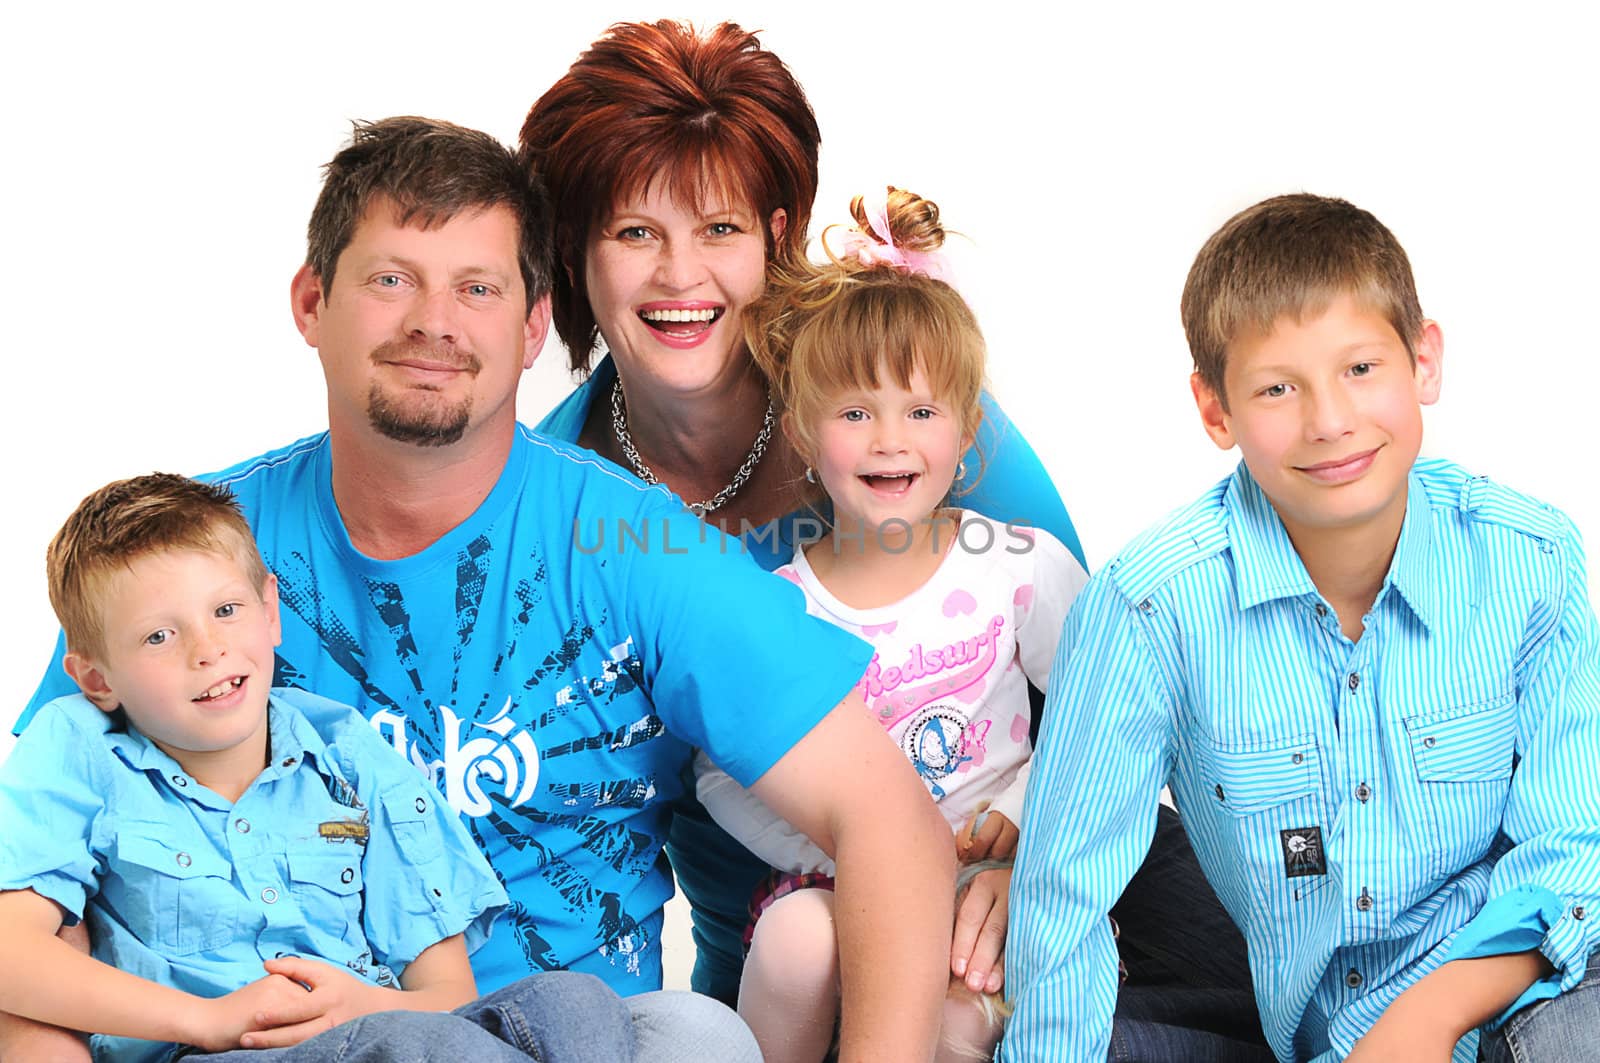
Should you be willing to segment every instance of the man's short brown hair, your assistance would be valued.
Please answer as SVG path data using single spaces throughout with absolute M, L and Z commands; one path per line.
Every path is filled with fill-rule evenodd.
M 113 482 L 87 496 L 70 515 L 47 549 L 47 572 L 50 601 L 65 634 L 68 649 L 94 657 L 104 655 L 104 633 L 99 601 L 110 577 L 138 559 L 155 553 L 188 550 L 226 556 L 239 561 L 257 591 L 264 589 L 268 574 L 248 526 L 229 489 L 171 474 L 157 473 Z
M 1233 216 L 1205 243 L 1191 267 L 1182 297 L 1181 314 L 1197 374 L 1227 409 L 1224 382 L 1227 344 L 1245 331 L 1268 332 L 1283 315 L 1298 320 L 1321 312 L 1340 295 L 1348 295 L 1389 321 L 1415 363 L 1415 346 L 1424 324 L 1408 258 L 1394 235 L 1371 214 L 1343 200 L 1301 193 L 1267 199 Z
M 354 123 L 351 142 L 324 166 L 324 182 L 309 222 L 307 261 L 326 292 L 331 288 L 338 258 L 353 238 L 357 226 L 374 200 L 385 199 L 394 205 L 400 225 L 416 223 L 429 228 L 445 224 L 459 214 L 503 206 L 512 212 L 519 226 L 519 265 L 529 307 L 551 290 L 551 223 L 548 201 L 539 183 L 505 146 L 487 134 L 437 120 L 409 116 Z

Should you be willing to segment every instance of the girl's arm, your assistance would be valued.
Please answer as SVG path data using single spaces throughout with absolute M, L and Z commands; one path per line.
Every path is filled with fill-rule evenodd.
M 715 765 L 703 751 L 697 751 L 694 762 L 697 798 L 720 826 L 738 842 L 771 866 L 792 873 L 819 872 L 832 876 L 835 869 L 832 860 L 804 834 L 764 804 L 760 799 Z
M 381 1011 L 451 1011 L 478 996 L 463 937 L 457 934 L 425 949 L 400 975 L 401 990 L 371 984 L 340 968 L 316 959 L 285 957 L 266 961 L 264 966 L 272 974 L 288 980 L 305 990 L 279 1008 L 263 1011 L 253 1029 L 242 1037 L 242 1047 L 253 1049 L 282 1047 L 294 1044 L 360 1016 Z
M 56 936 L 63 922 L 59 906 L 29 889 L 0 892 L 0 1009 L 29 1019 L 71 1029 L 157 1041 L 190 1044 L 213 1052 L 236 1048 L 258 1011 L 286 1005 L 304 991 L 286 978 L 272 974 L 226 996 L 209 1000 L 129 974 L 84 954 Z

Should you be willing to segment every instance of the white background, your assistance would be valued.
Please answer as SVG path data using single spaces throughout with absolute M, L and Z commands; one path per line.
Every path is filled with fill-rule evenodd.
M 845 219 L 849 195 L 892 181 L 930 195 L 969 240 L 956 264 L 990 341 L 992 388 L 1041 453 L 1065 496 L 1093 564 L 1232 467 L 1202 434 L 1187 394 L 1188 358 L 1176 311 L 1186 269 L 1203 239 L 1233 212 L 1266 195 L 1297 189 L 1344 196 L 1376 212 L 1409 249 L 1426 312 L 1445 327 L 1445 401 L 1429 414 L 1427 447 L 1565 507 L 1593 537 L 1600 536 L 1600 503 L 1592 470 L 1600 207 L 1594 154 L 1600 86 L 1595 16 L 1580 6 L 1464 4 L 1058 5 L 1028 16 L 1003 4 L 672 4 L 345 4 L 326 1 L 264 5 L 29 5 L 8 15 L 0 88 L 5 117 L 3 293 L 9 457 L 0 569 L 4 655 L 0 655 L 0 719 L 11 720 L 33 688 L 54 641 L 41 561 L 48 538 L 81 496 L 109 479 L 154 470 L 209 471 L 324 427 L 318 363 L 293 328 L 286 295 L 323 164 L 348 136 L 348 120 L 418 112 L 514 138 L 529 105 L 612 19 L 672 16 L 741 20 L 787 61 L 808 92 L 825 136 L 815 226 Z M 536 420 L 570 385 L 554 340 L 522 389 L 521 416 Z

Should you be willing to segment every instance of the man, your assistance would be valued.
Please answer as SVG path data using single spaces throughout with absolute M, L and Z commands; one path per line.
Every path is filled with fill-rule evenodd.
M 324 363 L 330 430 L 216 476 L 235 491 L 280 586 L 284 632 L 276 678 L 353 705 L 442 789 L 503 879 L 513 904 L 473 963 L 482 991 L 536 969 L 591 970 L 626 994 L 659 987 L 661 906 L 672 892 L 659 849 L 688 750 L 699 747 L 837 857 L 844 999 L 841 1058 L 925 1058 L 931 1053 L 950 942 L 927 927 L 949 926 L 953 872 L 948 835 L 908 764 L 851 692 L 870 655 L 865 645 L 805 616 L 796 594 L 736 555 L 661 489 L 646 487 L 590 454 L 540 438 L 515 423 L 515 386 L 543 343 L 549 320 L 548 209 L 504 148 L 487 136 L 439 122 L 404 117 L 366 125 L 331 163 L 309 229 L 309 256 L 290 289 L 297 325 Z M 601 520 L 614 529 L 614 550 L 575 551 L 574 533 Z M 67 687 L 53 669 L 26 713 Z M 696 1025 L 705 1019 L 655 1015 L 650 1024 Z M 882 952 L 904 958 L 893 966 L 870 962 Z

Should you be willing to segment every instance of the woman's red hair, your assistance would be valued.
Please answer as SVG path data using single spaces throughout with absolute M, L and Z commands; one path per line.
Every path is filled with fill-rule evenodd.
M 726 22 L 701 35 L 685 23 L 665 20 L 652 23 L 620 23 L 611 27 L 531 108 L 520 133 L 519 159 L 544 181 L 552 200 L 557 261 L 553 289 L 553 318 L 575 373 L 587 372 L 599 334 L 584 281 L 584 252 L 591 231 L 619 204 L 646 193 L 655 180 L 664 177 L 674 198 L 697 207 L 710 193 L 751 209 L 768 238 L 769 256 L 780 265 L 803 260 L 806 232 L 818 181 L 819 128 L 802 90 L 778 56 L 762 49 L 756 35 Z M 778 208 L 787 212 L 787 227 L 774 241 L 766 223 Z

